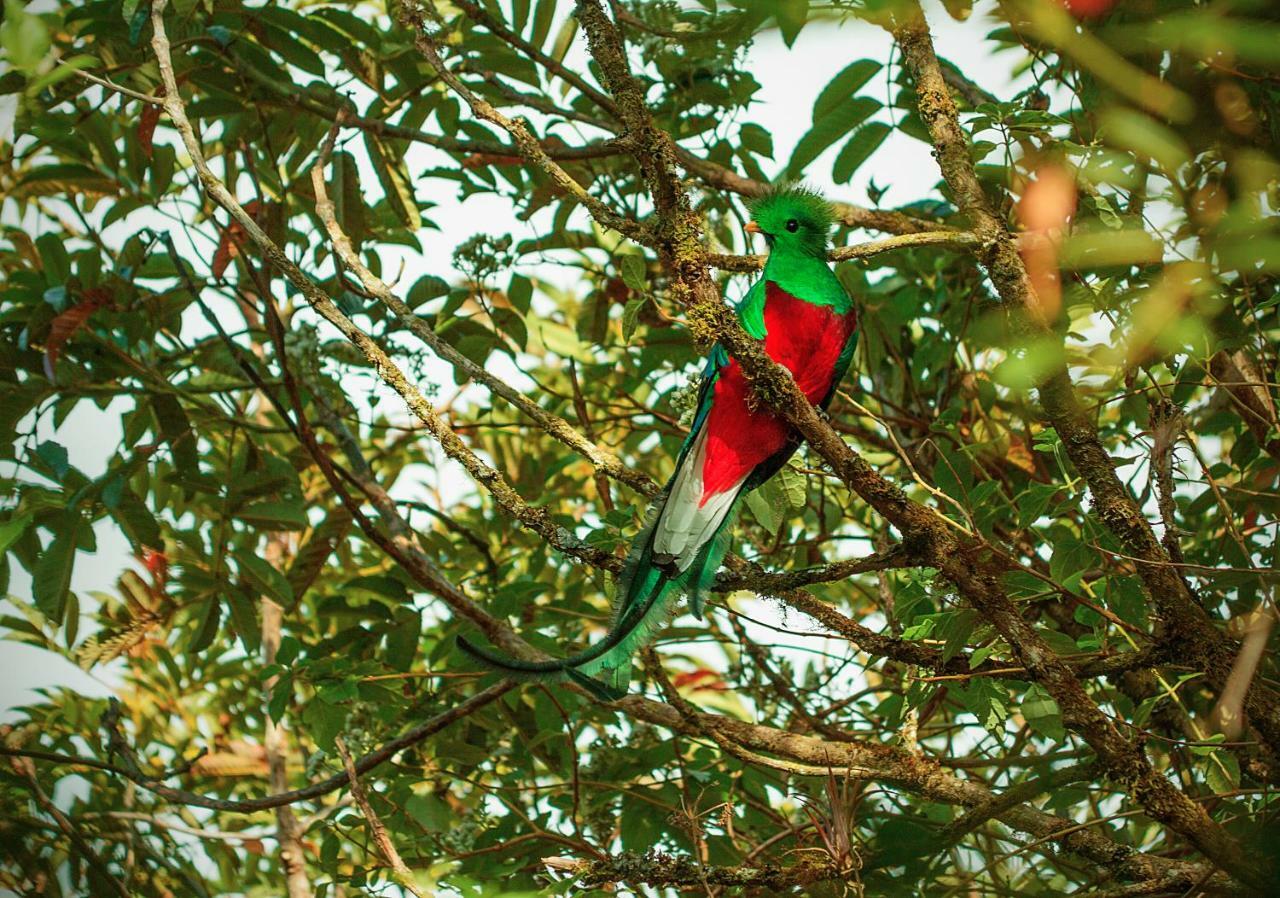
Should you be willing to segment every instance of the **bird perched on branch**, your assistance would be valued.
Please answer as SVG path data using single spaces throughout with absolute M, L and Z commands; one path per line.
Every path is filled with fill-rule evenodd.
M 459 638 L 459 647 L 486 666 L 523 679 L 575 681 L 603 698 L 616 698 L 625 692 L 630 677 L 631 657 L 666 621 L 679 594 L 687 594 L 693 614 L 701 618 L 705 598 L 728 547 L 738 500 L 779 471 L 801 443 L 801 438 L 778 414 L 758 403 L 740 366 L 718 343 L 708 356 L 692 426 L 680 452 L 672 478 L 651 505 L 645 525 L 634 541 L 617 589 L 613 622 L 606 636 L 596 645 L 564 659 L 533 661 L 506 657 Z M 802 186 L 779 187 L 752 203 L 747 232 L 764 235 L 770 251 L 762 273 L 736 309 L 747 334 L 762 341 L 768 356 L 788 369 L 809 401 L 825 410 L 850 364 L 856 342 L 856 315 L 852 302 L 827 262 L 834 211 L 822 197 Z

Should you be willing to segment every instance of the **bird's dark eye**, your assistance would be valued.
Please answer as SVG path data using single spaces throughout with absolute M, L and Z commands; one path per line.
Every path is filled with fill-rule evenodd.
M 795 219 L 791 219 L 786 222 L 785 226 L 788 231 L 793 233 L 797 231 L 799 227 L 799 222 Z

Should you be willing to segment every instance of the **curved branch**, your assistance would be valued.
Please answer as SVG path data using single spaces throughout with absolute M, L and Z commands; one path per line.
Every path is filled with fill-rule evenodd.
M 143 771 L 131 749 L 109 715 L 104 716 L 110 750 L 125 761 L 123 766 L 101 761 L 56 753 L 0 746 L 0 756 L 25 757 L 61 764 L 92 767 L 119 776 L 164 799 L 185 805 L 232 813 L 255 813 L 316 798 L 337 790 L 349 781 L 345 771 L 305 787 L 254 799 L 238 800 L 216 798 L 162 785 Z M 494 701 L 513 688 L 514 682 L 502 680 L 361 757 L 354 763 L 357 773 L 362 774 L 389 760 L 401 751 L 419 743 Z

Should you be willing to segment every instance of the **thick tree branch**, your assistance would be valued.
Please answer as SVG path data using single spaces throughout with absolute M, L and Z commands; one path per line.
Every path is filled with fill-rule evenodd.
M 874 241 L 834 248 L 828 256 L 832 263 L 867 258 L 880 254 L 902 249 L 930 246 L 949 248 L 973 247 L 978 242 L 974 235 L 963 231 L 929 231 L 906 234 Z M 745 272 L 762 270 L 767 257 L 763 255 L 742 255 L 710 254 L 707 258 L 708 264 L 723 271 Z
M 709 728 L 747 750 L 781 757 L 823 776 L 832 768 L 858 768 L 869 778 L 934 801 L 970 808 L 991 808 L 998 797 L 979 782 L 959 778 L 938 763 L 903 749 L 864 741 L 837 742 L 787 732 L 698 711 L 696 724 L 688 720 L 673 706 L 630 695 L 613 706 L 634 718 L 690 735 Z M 1176 875 L 1186 888 L 1202 879 L 1213 868 L 1144 854 L 1114 842 L 1098 830 L 1074 828 L 1072 821 L 1039 811 L 1027 803 L 1001 810 L 994 817 L 1013 829 L 1050 842 L 1094 864 L 1098 864 L 1125 882 Z
M 914 217 L 898 211 L 871 209 L 845 202 L 833 203 L 840 221 L 846 226 L 880 231 L 891 234 L 902 235 L 936 231 L 941 228 L 938 222 Z M 700 157 L 681 147 L 677 147 L 677 157 L 683 167 L 710 187 L 728 191 L 748 199 L 760 197 L 771 188 L 770 184 L 740 175 L 730 169 Z
M 691 886 L 718 886 L 769 889 L 772 893 L 812 885 L 819 882 L 845 879 L 844 875 L 830 863 L 802 859 L 788 866 L 772 865 L 725 867 L 702 865 L 689 858 L 672 856 L 656 851 L 643 855 L 627 853 L 601 860 L 583 860 L 561 857 L 543 857 L 543 863 L 550 869 L 576 876 L 581 885 L 589 887 L 622 882 L 656 887 Z

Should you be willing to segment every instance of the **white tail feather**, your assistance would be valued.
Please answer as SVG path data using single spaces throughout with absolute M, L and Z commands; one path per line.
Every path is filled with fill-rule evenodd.
M 731 508 L 741 485 L 741 481 L 730 489 L 713 495 L 703 504 L 703 472 L 707 448 L 707 429 L 705 425 L 696 436 L 674 480 L 662 514 L 655 528 L 653 550 L 655 554 L 674 557 L 677 570 L 684 571 L 691 565 L 705 542 L 713 536 L 717 528 Z

